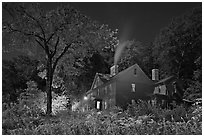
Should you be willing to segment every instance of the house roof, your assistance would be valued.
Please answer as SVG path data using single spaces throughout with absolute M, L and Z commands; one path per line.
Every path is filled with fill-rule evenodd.
M 155 83 L 155 85 L 159 85 L 162 84 L 167 83 L 175 79 L 177 77 L 173 76 L 169 76 L 171 77 L 168 77 L 164 79 L 160 80 Z
M 95 78 L 94 78 L 95 80 L 97 76 L 101 77 L 99 78 L 105 83 L 101 85 L 93 89 L 93 88 L 92 88 L 85 93 L 86 94 L 88 94 L 94 91 L 95 90 L 96 90 L 104 86 L 105 85 L 106 85 L 111 82 L 115 79 L 121 75 L 122 75 L 127 72 L 129 71 L 136 66 L 137 66 L 139 65 L 135 64 L 122 71 L 113 76 L 109 75 L 111 74 L 106 74 L 96 73 Z M 92 86 L 93 87 L 93 83 Z
M 105 83 L 106 82 L 110 80 L 111 79 L 111 75 L 109 74 L 104 74 L 98 73 L 99 78 Z
M 112 75 L 108 74 L 96 73 L 95 78 L 94 76 L 94 80 L 92 84 L 91 89 L 94 89 L 94 85 L 98 77 L 99 77 L 102 82 L 105 83 L 110 80 L 111 76 Z

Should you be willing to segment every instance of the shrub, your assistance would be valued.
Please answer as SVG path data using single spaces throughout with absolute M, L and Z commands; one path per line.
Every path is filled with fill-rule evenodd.
M 67 110 L 62 110 L 50 117 L 44 116 L 40 114 L 42 112 L 33 106 L 33 108 L 26 106 L 22 107 L 18 104 L 3 106 L 7 109 L 3 113 L 3 134 L 11 134 L 44 135 L 125 135 L 171 135 L 180 134 L 184 135 L 193 134 L 202 134 L 202 110 L 201 106 L 192 106 L 189 110 L 185 110 L 182 106 L 177 106 L 171 110 L 166 109 L 162 109 L 158 107 L 149 105 L 145 102 L 140 102 L 140 104 L 130 105 L 128 109 L 125 111 L 117 107 L 115 107 L 108 111 L 104 111 L 100 112 L 93 110 L 87 111 L 83 113 L 78 111 L 74 112 Z

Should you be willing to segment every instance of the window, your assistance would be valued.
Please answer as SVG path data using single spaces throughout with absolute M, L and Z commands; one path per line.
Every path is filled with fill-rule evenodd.
M 99 90 L 98 88 L 97 95 L 99 96 L 100 95 Z
M 98 101 L 96 103 L 96 108 L 99 109 L 100 109 L 100 103 L 102 102 Z
M 134 105 L 135 104 L 135 100 L 133 99 L 132 98 L 131 103 Z
M 158 89 L 158 93 L 162 92 L 161 91 L 161 86 L 159 86 Z
M 134 75 L 137 75 L 137 69 L 135 67 L 134 71 Z
M 105 94 L 109 93 L 108 92 L 107 90 L 108 90 L 106 85 L 105 87 Z
M 105 100 L 104 105 L 104 109 L 107 109 L 107 102 Z
M 110 83 L 109 87 L 110 89 L 108 90 L 112 90 L 112 85 Z
M 132 89 L 130 90 L 133 92 L 135 92 L 135 87 L 136 89 L 135 84 L 131 84 Z

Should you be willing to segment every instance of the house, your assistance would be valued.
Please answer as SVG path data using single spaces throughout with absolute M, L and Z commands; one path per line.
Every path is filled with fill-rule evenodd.
M 168 100 L 170 94 L 171 96 L 174 92 L 174 87 L 173 82 L 175 82 L 175 77 L 170 77 L 159 81 L 158 70 L 153 68 L 152 73 L 152 79 L 149 78 L 137 64 L 134 65 L 120 72 L 118 72 L 118 66 L 116 65 L 110 68 L 111 72 L 110 74 L 106 74 L 96 73 L 95 77 L 92 84 L 91 89 L 87 91 L 84 97 L 82 105 L 83 110 L 87 110 L 95 108 L 99 110 L 109 109 L 110 108 L 114 106 L 118 106 L 122 108 L 126 108 L 128 104 L 133 103 L 137 100 L 139 99 L 144 100 L 149 100 L 152 104 L 152 102 L 155 103 L 155 99 L 157 100 L 156 105 L 158 102 L 162 102 L 162 100 Z
M 168 108 L 169 106 L 169 104 L 173 103 L 174 100 L 177 104 L 182 102 L 183 97 L 183 93 L 184 93 L 182 85 L 179 83 L 181 83 L 175 76 L 171 76 L 161 80 L 155 80 L 155 84 L 154 94 L 152 96 L 152 100 L 154 100 L 155 104 L 160 105 L 163 107 Z

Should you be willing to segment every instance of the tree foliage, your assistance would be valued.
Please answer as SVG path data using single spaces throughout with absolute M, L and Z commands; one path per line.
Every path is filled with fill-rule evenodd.
M 8 3 L 4 3 L 3 6 L 4 10 L 7 11 L 10 16 L 9 21 L 8 19 L 3 21 L 3 32 L 6 34 L 10 33 L 11 39 L 11 43 L 8 45 L 13 49 L 15 45 L 19 48 L 30 49 L 37 46 L 38 49 L 41 48 L 39 55 L 38 53 L 39 58 L 45 65 L 47 79 L 46 80 L 46 89 L 48 98 L 47 103 L 47 114 L 51 114 L 52 95 L 51 94 L 53 79 L 54 74 L 58 64 L 66 64 L 68 70 L 71 73 L 78 75 L 73 65 L 77 63 L 80 64 L 81 58 L 85 57 L 89 52 L 91 50 L 96 48 L 101 50 L 105 48 L 110 49 L 115 43 L 116 39 L 113 35 L 116 33 L 109 29 L 107 25 L 101 25 L 82 14 L 78 11 L 68 5 L 62 6 L 54 10 L 46 12 L 41 9 L 40 4 L 36 3 L 26 4 L 28 3 L 16 3 L 14 6 Z M 104 48 L 98 48 L 103 46 Z
M 164 76 L 173 74 L 184 81 L 185 85 L 184 84 L 185 88 L 189 87 L 190 80 L 191 82 L 192 80 L 195 75 L 194 71 L 201 70 L 202 42 L 202 11 L 201 7 L 197 7 L 199 8 L 196 8 L 190 12 L 179 17 L 173 19 L 171 23 L 165 28 L 161 30 L 159 35 L 155 39 L 153 52 L 154 60 L 158 65 L 160 70 L 161 77 L 165 77 Z M 197 60 L 201 61 L 199 62 L 201 63 L 196 63 Z
M 26 82 L 30 80 L 36 81 L 38 83 L 38 87 L 41 89 L 43 89 L 45 85 L 45 82 L 39 77 L 38 76 L 38 71 L 37 69 L 38 61 L 34 59 L 30 59 L 29 57 L 25 56 L 19 56 L 10 60 L 3 60 L 2 63 L 2 84 L 3 102 L 13 102 L 17 101 L 17 99 L 22 91 L 23 90 L 27 88 Z

